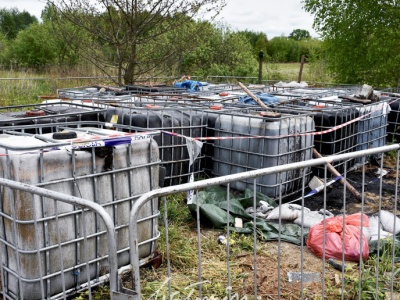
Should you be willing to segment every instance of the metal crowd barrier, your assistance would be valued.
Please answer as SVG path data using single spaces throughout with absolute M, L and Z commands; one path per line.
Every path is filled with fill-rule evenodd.
M 1 248 L 1 261 L 2 289 L 1 294 L 4 299 L 32 299 L 36 298 L 47 299 L 53 298 L 64 299 L 80 290 L 87 290 L 91 293 L 92 289 L 105 281 L 109 281 L 111 293 L 110 298 L 114 298 L 114 292 L 119 293 L 116 236 L 114 223 L 111 217 L 101 205 L 92 201 L 10 180 L 0 177 L 0 184 L 2 192 L 2 201 L 5 194 L 14 195 L 25 194 L 26 199 L 30 198 L 32 202 L 40 202 L 47 205 L 53 204 L 57 213 L 53 216 L 47 217 L 34 216 L 33 224 L 43 223 L 47 226 L 52 223 L 56 225 L 54 235 L 57 242 L 55 245 L 45 245 L 39 246 L 41 241 L 40 231 L 38 227 L 27 233 L 32 244 L 37 245 L 37 249 L 21 249 L 26 241 L 16 233 L 16 229 L 25 226 L 29 226 L 30 222 L 14 219 L 1 212 L 1 219 L 5 219 L 14 230 L 6 234 L 4 224 L 1 225 L 2 236 L 0 240 Z M 64 278 L 70 274 L 76 276 L 80 269 L 85 273 L 89 273 L 90 264 L 94 261 L 86 260 L 81 265 L 70 268 L 64 265 L 62 260 L 63 254 L 62 247 L 67 247 L 67 242 L 63 240 L 62 232 L 67 228 L 60 228 L 59 219 L 66 218 L 69 214 L 58 212 L 57 206 L 73 205 L 79 212 L 82 222 L 87 218 L 93 218 L 94 213 L 102 222 L 103 230 L 101 234 L 107 236 L 107 248 L 102 259 L 108 261 L 104 266 L 104 275 L 91 280 L 88 274 L 86 284 L 67 289 Z M 83 252 L 87 251 L 92 236 L 87 235 L 87 231 L 83 229 L 81 237 L 74 242 L 78 243 Z M 61 271 L 49 275 L 49 269 L 43 268 L 50 257 L 53 265 Z M 56 295 L 51 295 L 51 284 L 60 285 L 62 293 Z M 24 277 L 24 270 L 28 272 L 35 271 L 35 278 Z M 33 270 L 26 269 L 26 267 L 33 266 L 37 261 L 37 269 Z M 9 264 L 13 259 L 17 265 Z M 24 256 L 32 257 L 24 260 Z M 59 278 L 55 283 L 54 278 Z M 7 240 L 5 234 L 9 235 Z M 82 224 L 82 229 L 86 226 Z
M 326 246 L 323 242 L 323 256 L 318 261 L 320 271 L 309 274 L 308 269 L 310 262 L 304 260 L 305 254 L 312 254 L 301 237 L 297 250 L 299 254 L 291 257 L 281 255 L 287 246 L 282 229 L 287 223 L 281 219 L 281 210 L 279 210 L 279 220 L 276 225 L 276 233 L 277 248 L 261 240 L 258 234 L 261 229 L 256 226 L 258 219 L 254 214 L 251 228 L 253 239 L 252 251 L 247 255 L 253 256 L 253 263 L 240 274 L 233 274 L 232 269 L 238 265 L 240 249 L 233 255 L 235 247 L 241 247 L 229 239 L 233 234 L 234 228 L 228 216 L 225 229 L 215 231 L 214 236 L 224 233 L 226 240 L 224 262 L 226 278 L 216 278 L 210 283 L 210 273 L 216 266 L 209 262 L 210 258 L 204 256 L 206 235 L 209 229 L 203 230 L 200 220 L 200 202 L 195 200 L 196 210 L 195 214 L 196 220 L 196 229 L 192 229 L 194 237 L 197 233 L 197 250 L 193 249 L 193 260 L 197 261 L 197 268 L 188 267 L 191 277 L 179 273 L 171 256 L 168 221 L 172 220 L 168 213 L 167 204 L 174 197 L 166 197 L 184 192 L 192 191 L 197 200 L 201 189 L 223 185 L 226 192 L 226 211 L 230 212 L 234 192 L 230 186 L 234 181 L 253 179 L 253 209 L 256 210 L 257 181 L 263 176 L 270 174 L 278 174 L 292 170 L 304 170 L 311 167 L 324 166 L 325 174 L 323 181 L 327 182 L 321 191 L 323 209 L 327 209 L 327 204 L 335 202 L 338 209 L 345 213 L 350 209 L 351 191 L 338 183 L 335 189 L 341 186 L 343 190 L 333 200 L 328 193 L 328 164 L 343 160 L 361 158 L 363 163 L 359 180 L 362 199 L 355 207 L 360 213 L 367 213 L 370 208 L 367 204 L 367 194 L 365 188 L 370 183 L 365 176 L 367 159 L 373 156 L 381 159 L 381 170 L 383 166 L 383 154 L 390 156 L 395 162 L 391 171 L 395 174 L 392 193 L 389 197 L 389 203 L 394 206 L 392 212 L 397 213 L 399 165 L 399 144 L 331 156 L 214 178 L 154 190 L 143 195 L 133 204 L 129 223 L 132 273 L 132 288 L 137 294 L 139 299 L 149 297 L 143 290 L 144 283 L 152 280 L 154 286 L 158 280 L 159 290 L 150 296 L 155 298 L 171 299 L 177 297 L 182 299 L 194 297 L 212 299 L 260 299 L 308 299 L 310 295 L 319 299 L 348 299 L 349 289 L 345 267 L 348 263 L 343 255 L 336 263 L 327 258 Z M 139 268 L 139 238 L 136 224 L 141 221 L 137 217 L 140 207 L 155 197 L 160 197 L 164 203 L 163 225 L 165 229 L 165 248 L 158 251 L 165 251 L 164 267 L 150 272 L 152 279 L 144 278 L 144 270 Z M 353 287 L 356 299 L 377 299 L 383 295 L 388 299 L 398 295 L 398 260 L 395 256 L 399 249 L 394 247 L 393 252 L 380 251 L 378 247 L 375 263 L 375 269 L 385 268 L 385 272 L 368 277 L 372 280 L 369 287 L 364 281 L 369 271 L 365 269 L 362 255 L 356 256 L 356 261 L 352 267 L 354 280 Z M 303 171 L 303 188 L 300 197 L 290 202 L 300 204 L 302 213 L 301 224 L 298 232 L 302 237 L 306 232 L 304 210 L 314 200 L 306 192 L 305 172 Z M 382 191 L 384 177 L 380 176 L 372 184 L 380 185 L 377 199 L 373 200 L 377 213 L 383 213 L 384 197 Z M 269 277 L 270 273 L 261 273 L 267 266 L 262 264 L 265 251 L 273 251 L 268 255 L 274 255 L 272 269 L 277 277 Z M 221 296 L 212 294 L 210 284 L 219 284 L 224 292 Z M 294 272 L 286 278 L 285 267 L 289 263 Z M 312 283 L 315 290 L 310 287 L 308 279 L 316 274 L 319 279 Z M 345 168 L 342 179 L 349 184 L 347 172 L 355 171 Z M 378 233 L 377 245 L 384 245 L 383 234 Z M 268 284 L 274 292 L 267 295 L 262 291 Z M 381 259 L 385 255 L 392 255 L 387 266 Z M 215 256 L 221 255 L 222 249 L 215 243 Z M 295 292 L 288 295 L 288 287 L 293 281 L 298 283 L 291 287 Z M 183 244 L 189 242 L 184 235 L 179 235 Z M 182 284 L 182 280 L 187 280 L 186 287 L 177 287 L 178 283 Z M 398 245 L 393 234 L 389 239 L 394 245 Z M 361 241 L 354 248 L 362 249 Z M 396 217 L 391 223 L 396 229 Z M 324 215 L 322 225 L 329 219 Z M 278 197 L 278 204 L 282 204 L 282 197 Z M 336 290 L 336 296 L 332 296 L 332 289 Z M 364 235 L 364 228 L 361 224 L 361 231 Z M 178 255 L 180 249 L 174 249 Z M 328 236 L 324 234 L 324 242 Z

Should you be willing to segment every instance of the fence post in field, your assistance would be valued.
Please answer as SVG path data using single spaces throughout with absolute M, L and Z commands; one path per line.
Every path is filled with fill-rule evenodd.
M 263 51 L 261 49 L 259 52 L 259 67 L 258 80 L 258 84 L 261 84 L 262 82 L 262 63 L 264 55 Z
M 303 68 L 305 57 L 305 55 L 302 55 L 301 57 L 300 68 L 298 80 L 298 83 L 300 83 L 302 78 Z

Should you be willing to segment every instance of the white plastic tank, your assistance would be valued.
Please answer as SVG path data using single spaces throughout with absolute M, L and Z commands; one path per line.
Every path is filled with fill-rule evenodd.
M 103 206 L 113 219 L 116 227 L 116 238 L 119 267 L 129 264 L 129 250 L 128 225 L 130 210 L 133 202 L 142 194 L 158 187 L 159 166 L 158 147 L 155 141 L 147 136 L 137 140 L 133 137 L 129 143 L 118 143 L 126 138 L 126 133 L 96 128 L 85 128 L 85 132 L 71 129 L 58 135 L 48 134 L 40 136 L 16 136 L 8 134 L 0 134 L 0 173 L 2 177 L 23 183 L 36 185 L 51 190 L 93 201 Z M 1 189 L 2 202 L 0 218 L 0 235 L 1 257 L 3 268 L 3 286 L 9 294 L 18 295 L 22 294 L 32 299 L 42 298 L 41 283 L 48 296 L 63 292 L 63 284 L 67 290 L 87 282 L 88 278 L 95 279 L 107 271 L 108 240 L 102 222 L 94 213 L 86 213 L 83 220 L 81 209 L 65 203 L 42 198 L 15 189 L 12 193 L 7 189 Z M 154 238 L 157 233 L 157 222 L 150 219 L 138 224 L 141 242 Z M 157 200 L 152 200 L 141 209 L 139 219 L 154 214 L 158 209 Z M 143 243 L 139 248 L 141 259 L 150 255 L 154 252 L 154 242 Z M 71 134 L 70 138 L 62 141 L 70 141 L 74 146 L 58 147 L 56 142 L 46 142 L 38 138 L 64 138 Z M 83 243 L 83 231 L 86 231 L 87 242 Z M 45 281 L 40 275 L 40 270 L 46 276 Z M 92 147 L 101 145 L 101 141 L 106 141 L 105 146 Z M 88 262 L 90 267 L 85 267 Z
M 390 107 L 388 103 L 390 99 L 387 99 L 384 101 L 377 102 L 370 104 L 356 107 L 359 112 L 360 112 L 360 116 L 364 116 L 358 123 L 358 140 L 357 151 L 362 150 L 379 147 L 386 145 L 386 139 L 388 123 L 388 115 L 390 111 Z

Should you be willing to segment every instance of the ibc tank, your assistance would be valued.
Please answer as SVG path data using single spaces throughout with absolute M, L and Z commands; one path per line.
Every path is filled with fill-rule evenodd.
M 390 88 L 381 91 L 382 97 L 389 97 L 388 103 L 390 107 L 390 111 L 388 115 L 387 139 L 387 142 L 391 143 L 395 143 L 400 141 L 400 88 Z
M 158 147 L 151 137 L 120 144 L 122 132 L 95 128 L 85 128 L 86 132 L 76 131 L 77 138 L 64 140 L 68 142 L 82 142 L 94 136 L 114 137 L 107 140 L 116 144 L 111 146 L 97 147 L 87 146 L 75 149 L 50 140 L 58 137 L 51 134 L 36 136 L 16 136 L 9 134 L 0 134 L 0 168 L 1 176 L 18 182 L 36 185 L 51 190 L 93 201 L 103 206 L 114 221 L 116 229 L 116 240 L 119 267 L 129 264 L 129 249 L 128 226 L 131 204 L 142 194 L 158 187 Z M 91 279 L 99 278 L 107 268 L 108 243 L 103 224 L 95 214 L 86 212 L 83 220 L 82 210 L 69 204 L 46 199 L 16 190 L 1 189 L 2 204 L 0 218 L 0 241 L 4 292 L 8 295 L 24 295 L 25 299 L 37 299 L 63 292 L 63 285 L 67 289 L 75 288 Z M 141 259 L 148 256 L 154 252 L 154 243 L 147 241 L 157 235 L 157 221 L 150 219 L 138 224 L 140 239 L 144 243 L 139 248 Z M 141 210 L 139 219 L 155 214 L 158 208 L 156 200 L 148 202 Z M 41 283 L 44 287 L 45 295 L 41 295 Z M 87 242 L 82 241 L 85 230 Z M 68 133 L 75 131 L 71 128 Z
M 336 101 L 317 99 L 297 99 L 290 96 L 285 99 L 283 96 L 277 96 L 283 101 L 274 108 L 280 111 L 300 114 L 311 113 L 314 119 L 316 132 L 322 132 L 314 137 L 314 147 L 322 156 L 326 156 L 351 152 L 356 151 L 359 127 L 358 122 L 351 123 L 344 126 L 340 126 L 357 118 L 360 113 L 356 108 L 362 105 L 341 103 L 340 98 Z M 336 162 L 332 165 L 340 172 L 344 172 L 345 166 L 349 167 L 353 166 L 355 161 L 353 158 L 345 161 Z M 316 176 L 324 177 L 324 167 L 317 166 L 312 169 Z
M 189 137 L 203 137 L 206 126 L 206 122 L 202 114 L 194 114 L 191 108 L 188 109 L 180 106 L 167 107 L 157 106 L 152 106 L 149 108 L 138 108 L 140 107 L 128 108 L 119 105 L 119 107 L 109 108 L 106 113 L 106 120 L 109 121 L 117 115 L 118 123 L 131 126 L 138 128 L 145 128 L 170 132 Z M 180 184 L 188 181 L 189 175 L 192 171 L 197 174 L 202 173 L 201 164 L 201 156 L 197 158 L 191 170 L 189 170 L 189 157 L 186 144 L 186 139 L 182 137 L 164 133 L 154 138 L 158 144 L 160 152 L 159 155 L 163 165 L 166 169 L 165 184 L 167 186 Z
M 388 103 L 390 99 L 386 97 L 386 99 L 379 102 L 376 102 L 358 107 L 357 108 L 361 116 L 365 116 L 357 123 L 359 124 L 358 133 L 358 140 L 357 151 L 362 150 L 384 146 L 386 144 L 386 140 L 388 121 L 388 115 L 390 111 L 390 107 Z
M 48 103 L 36 104 L 30 104 L 18 106 L 9 106 L 0 108 L 0 127 L 4 127 L 20 125 L 24 125 L 45 124 L 63 122 L 88 121 L 98 121 L 100 122 L 104 120 L 103 114 L 106 109 L 67 102 L 63 102 L 58 99 L 56 102 L 52 101 Z M 26 129 L 28 130 L 25 132 L 38 133 L 34 130 Z M 45 127 L 41 126 L 42 132 L 46 132 Z M 48 132 L 52 131 L 50 125 L 47 131 Z
M 263 118 L 257 114 L 241 114 L 236 112 L 229 114 L 222 114 L 217 117 L 215 124 L 215 137 L 250 137 L 245 139 L 215 140 L 214 145 L 213 176 L 220 176 L 275 166 L 307 160 L 312 158 L 313 140 L 313 135 L 296 136 L 296 133 L 303 133 L 315 131 L 314 121 L 311 117 L 303 115 L 293 115 L 283 114 L 280 118 L 274 119 Z M 281 196 L 288 196 L 301 190 L 303 174 L 300 169 L 276 174 L 267 175 L 257 179 L 257 190 L 273 198 Z M 253 187 L 253 180 L 248 181 L 239 181 L 232 183 L 231 187 L 240 191 Z M 305 168 L 306 178 L 311 170 Z M 265 138 L 251 138 L 255 136 L 269 136 Z M 295 136 L 287 136 L 293 134 Z

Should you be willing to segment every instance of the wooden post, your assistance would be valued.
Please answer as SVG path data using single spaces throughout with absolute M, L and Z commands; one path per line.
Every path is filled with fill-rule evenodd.
M 259 52 L 259 67 L 258 80 L 258 84 L 261 84 L 262 82 L 262 63 L 264 55 L 263 51 L 261 49 Z
M 361 201 L 362 197 L 360 193 L 347 181 L 346 181 L 342 178 L 339 180 L 342 185 L 344 185 L 357 200 Z M 341 175 L 331 164 L 327 162 L 327 169 L 335 176 L 341 176 Z M 320 158 L 322 158 L 322 155 L 315 149 L 313 149 L 313 153 L 315 157 Z
M 301 56 L 300 69 L 298 79 L 298 83 L 300 83 L 302 79 L 303 67 L 304 65 L 305 55 L 303 55 Z

